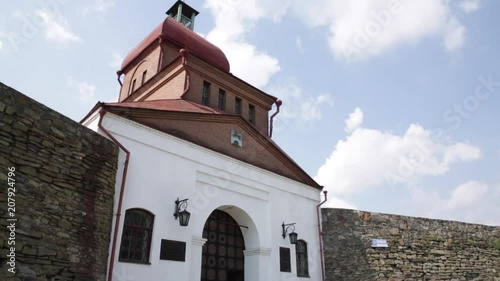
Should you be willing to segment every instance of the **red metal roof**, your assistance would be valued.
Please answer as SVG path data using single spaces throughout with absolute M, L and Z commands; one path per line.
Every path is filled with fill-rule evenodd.
M 226 72 L 230 72 L 230 65 L 224 53 L 217 47 L 188 28 L 179 23 L 172 18 L 168 17 L 156 28 L 137 46 L 127 55 L 122 64 L 121 70 L 123 70 L 136 58 L 150 45 L 161 36 L 174 43 L 180 46 L 187 49 L 196 56 L 212 64 L 218 68 Z

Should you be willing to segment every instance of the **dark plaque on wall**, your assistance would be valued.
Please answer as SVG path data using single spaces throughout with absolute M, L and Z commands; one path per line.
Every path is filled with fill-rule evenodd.
M 183 263 L 185 260 L 186 246 L 186 242 L 177 241 L 169 240 L 162 239 L 161 243 L 160 260 L 182 261 Z
M 290 252 L 290 248 L 280 247 L 280 271 L 283 272 L 291 272 L 291 263 Z

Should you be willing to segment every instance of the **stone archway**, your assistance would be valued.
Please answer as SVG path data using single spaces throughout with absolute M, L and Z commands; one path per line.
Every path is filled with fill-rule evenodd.
M 211 213 L 206 222 L 203 231 L 203 238 L 207 239 L 202 251 L 201 281 L 244 281 L 245 264 L 244 257 L 245 243 L 243 235 L 239 225 L 231 215 L 224 211 L 216 209 Z

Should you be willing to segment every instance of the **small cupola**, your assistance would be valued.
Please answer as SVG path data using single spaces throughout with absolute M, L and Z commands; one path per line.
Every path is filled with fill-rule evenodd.
M 199 14 L 199 12 L 181 0 L 179 0 L 167 11 L 167 15 L 188 28 L 192 30 L 194 30 L 195 17 Z

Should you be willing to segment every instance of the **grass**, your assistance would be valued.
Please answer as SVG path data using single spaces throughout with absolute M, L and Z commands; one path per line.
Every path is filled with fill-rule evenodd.
M 496 239 L 493 243 L 493 247 L 498 250 L 500 250 L 500 238 Z

